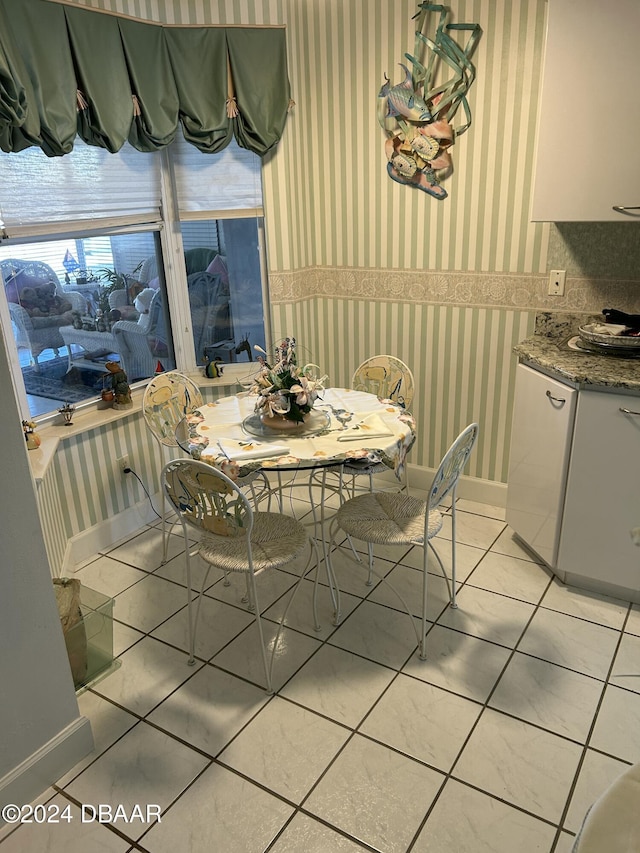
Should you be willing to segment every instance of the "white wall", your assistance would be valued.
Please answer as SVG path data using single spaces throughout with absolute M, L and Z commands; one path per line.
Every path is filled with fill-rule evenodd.
M 19 414 L 10 385 L 10 373 L 4 339 L 0 339 L 0 375 L 3 389 L 0 411 L 0 434 L 2 445 L 0 504 L 0 665 L 0 804 L 29 802 L 68 770 L 93 748 L 90 724 L 79 713 L 58 614 Z

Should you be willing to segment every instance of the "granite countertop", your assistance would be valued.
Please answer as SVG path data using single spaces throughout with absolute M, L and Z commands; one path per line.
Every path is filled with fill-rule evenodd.
M 514 347 L 514 352 L 521 362 L 538 369 L 554 378 L 578 388 L 587 388 L 591 390 L 607 390 L 640 395 L 640 357 L 626 358 L 582 351 L 573 351 L 567 347 L 567 340 L 577 333 L 579 326 L 589 322 L 601 322 L 602 318 L 582 315 L 566 315 L 542 313 L 537 315 L 535 333 Z

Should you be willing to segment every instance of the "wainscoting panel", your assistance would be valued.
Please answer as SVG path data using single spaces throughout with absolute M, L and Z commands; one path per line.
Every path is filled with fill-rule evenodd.
M 302 360 L 314 362 L 329 375 L 328 385 L 349 386 L 352 372 L 363 359 L 375 353 L 390 353 L 407 362 L 413 370 L 417 389 L 413 409 L 419 428 L 419 437 L 410 457 L 411 463 L 428 468 L 436 467 L 452 440 L 472 420 L 480 424 L 478 444 L 466 471 L 469 476 L 506 484 L 516 361 L 511 348 L 533 331 L 535 312 L 498 308 L 315 298 L 273 306 L 274 340 L 289 333 L 298 337 Z
M 63 527 L 67 539 L 107 518 L 117 515 L 137 503 L 141 497 L 141 488 L 136 479 L 130 475 L 124 476 L 120 470 L 116 460 L 125 454 L 129 455 L 132 469 L 140 476 L 150 493 L 157 492 L 159 484 L 155 451 L 142 417 L 138 414 L 119 422 L 65 440 L 58 449 L 53 464 L 53 473 L 60 498 Z
M 91 555 L 129 533 L 128 526 L 136 529 L 148 518 L 155 520 L 160 504 L 158 498 L 160 487 L 159 471 L 160 459 L 157 445 L 148 431 L 141 413 L 136 411 L 122 420 L 61 440 L 52 463 L 37 488 L 39 512 L 52 574 L 57 576 L 74 565 L 70 550 L 73 540 L 93 529 L 95 548 L 89 544 L 73 550 L 76 554 L 80 549 Z M 138 475 L 144 487 L 133 474 L 123 475 L 116 460 L 125 454 L 129 455 L 131 468 Z M 209 386 L 202 389 L 206 403 L 228 392 L 228 386 L 222 391 Z M 128 520 L 122 524 L 122 532 L 118 535 L 118 516 L 121 520 L 128 513 L 134 514 L 136 520 L 130 524 Z M 182 451 L 166 451 L 166 460 Z M 145 489 L 153 500 L 150 507 Z

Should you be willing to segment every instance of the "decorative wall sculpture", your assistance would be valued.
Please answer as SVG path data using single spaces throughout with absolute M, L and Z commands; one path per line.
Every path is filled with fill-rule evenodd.
M 387 136 L 385 147 L 388 176 L 400 184 L 419 189 L 438 199 L 445 199 L 448 194 L 439 183 L 453 173 L 450 147 L 471 125 L 471 112 L 467 99 L 467 94 L 475 78 L 476 70 L 470 59 L 482 33 L 479 24 L 446 23 L 451 10 L 440 4 L 423 2 L 413 19 L 417 19 L 414 54 L 404 54 L 412 69 L 400 62 L 405 78 L 394 86 L 385 72 L 385 82 L 378 95 L 378 120 Z M 464 110 L 465 123 L 454 128 L 451 123 L 460 105 Z M 453 36 L 459 33 L 468 36 L 464 46 L 459 45 Z M 437 17 L 433 38 L 426 34 Z

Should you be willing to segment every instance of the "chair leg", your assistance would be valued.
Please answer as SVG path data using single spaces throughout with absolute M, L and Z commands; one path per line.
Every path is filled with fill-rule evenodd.
M 255 606 L 256 621 L 260 644 L 266 682 L 266 692 L 271 695 L 273 692 L 271 677 L 271 669 L 268 662 L 267 653 L 260 610 L 258 602 L 257 590 L 254 573 L 250 571 L 247 575 L 248 585 L 251 589 L 251 598 Z M 276 636 L 272 653 L 272 661 L 275 651 L 275 643 L 278 641 Z
M 428 543 L 424 543 L 423 556 L 423 576 L 422 597 L 421 628 L 419 650 L 419 656 L 421 660 L 427 660 L 426 649 L 427 618 L 428 587 L 428 558 L 429 550 Z
M 161 501 L 162 525 L 162 532 L 163 554 L 161 564 L 163 565 L 167 562 L 168 550 L 168 544 L 169 538 L 167 528 L 167 504 L 164 489 L 162 489 Z
M 252 612 L 256 609 L 256 600 L 253 594 L 252 585 L 250 584 L 249 573 L 245 575 L 246 591 L 245 596 L 241 597 L 241 602 L 248 605 L 248 609 Z M 255 586 L 255 579 L 254 584 Z
M 283 511 L 283 487 L 281 471 L 277 471 L 277 479 L 278 483 L 277 490 L 277 503 L 279 511 L 282 515 Z
M 163 553 L 161 563 L 163 566 L 168 560 L 168 556 L 169 536 L 176 522 L 169 523 L 168 514 L 174 511 L 169 509 L 164 489 L 161 485 L 161 506 L 162 528 L 162 533 Z M 160 464 L 161 470 L 164 463 L 163 447 L 159 444 L 159 452 Z
M 193 598 L 190 555 L 187 532 L 184 531 L 187 590 L 188 640 L 189 657 L 188 658 L 188 665 L 193 666 L 195 663 L 195 634 L 196 626 L 193 614 Z
M 201 606 L 204 592 L 211 568 L 211 564 L 208 564 L 198 596 L 196 605 L 195 616 L 192 617 L 192 589 L 191 584 L 190 569 L 188 569 L 188 590 L 189 600 L 188 604 L 189 616 L 189 642 L 190 656 L 188 662 L 192 666 L 195 662 L 195 641 L 198 623 L 199 622 Z M 195 556 L 199 553 L 195 551 L 190 556 Z
M 331 597 L 333 609 L 333 624 L 337 625 L 340 612 L 340 592 L 332 567 L 328 550 L 325 557 L 325 569 Z M 314 588 L 314 615 L 317 623 L 317 616 L 315 616 L 317 608 L 315 600 L 317 593 L 319 578 L 319 570 L 317 570 Z
M 368 576 L 366 582 L 366 586 L 373 586 L 373 566 L 374 560 L 373 547 L 373 543 L 367 543 L 368 551 Z
M 314 541 L 317 548 L 318 532 L 322 543 L 322 547 L 330 593 L 334 610 L 334 617 L 337 610 L 337 601 L 328 559 L 328 545 L 325 535 L 326 525 L 325 502 L 327 485 L 326 478 L 330 468 L 322 467 L 320 474 L 320 480 L 321 496 L 319 504 L 320 506 L 320 519 L 317 515 L 316 505 L 313 496 L 314 479 L 312 475 L 308 482 L 308 493 L 313 519 Z M 316 606 L 315 599 L 317 588 L 314 592 L 314 614 Z M 316 572 L 316 588 L 318 580 L 318 572 Z
M 451 568 L 452 574 L 451 593 L 450 606 L 455 609 L 458 607 L 456 599 L 456 507 L 455 503 L 456 499 L 456 490 L 454 486 L 452 493 L 452 511 L 451 515 L 452 519 L 452 534 L 451 557 Z
M 267 678 L 268 684 L 272 684 L 272 674 L 275 655 L 280 637 L 287 615 L 296 595 L 297 591 L 309 572 L 310 568 L 313 564 L 313 558 L 315 554 L 315 577 L 313 597 L 312 601 L 313 605 L 314 624 L 314 628 L 317 632 L 321 630 L 321 626 L 318 619 L 317 610 L 317 599 L 318 579 L 320 567 L 318 546 L 313 537 L 309 536 L 308 543 L 310 546 L 310 553 L 306 564 L 297 581 L 291 594 L 278 624 L 278 629 L 274 638 L 269 664 L 269 669 Z
M 266 682 L 266 692 L 270 694 L 274 692 L 272 682 L 272 676 L 273 664 L 279 639 L 287 614 L 299 587 L 308 573 L 315 553 L 316 576 L 319 570 L 319 553 L 315 541 L 309 536 L 309 541 L 311 548 L 307 564 L 298 579 L 280 620 L 277 632 L 273 640 L 273 645 L 270 656 L 268 656 L 265 641 L 256 583 L 254 572 L 247 572 L 247 584 L 250 591 L 250 598 L 254 605 L 257 626 L 260 642 Z M 316 630 L 320 630 L 317 614 L 315 591 L 313 604 L 314 610 L 314 626 Z
M 332 583 L 336 596 L 332 596 L 335 606 L 333 626 L 338 626 L 340 622 L 341 611 L 340 592 L 335 573 L 333 570 L 331 554 L 335 545 L 336 532 L 337 534 L 335 518 L 331 522 L 329 528 L 329 536 L 326 560 L 326 568 L 328 579 L 331 586 Z M 354 547 L 349 539 L 352 549 Z
M 408 466 L 405 459 L 404 472 L 404 482 L 400 491 L 404 490 L 407 495 L 410 495 L 409 485 Z

